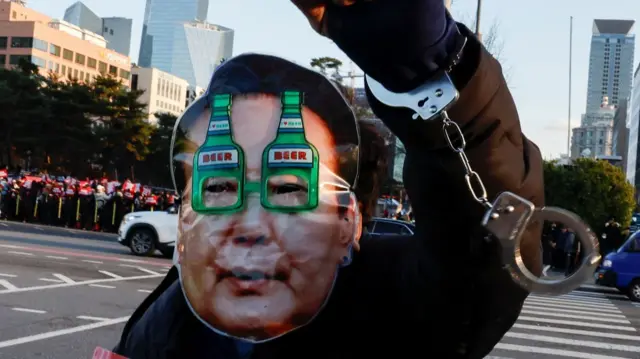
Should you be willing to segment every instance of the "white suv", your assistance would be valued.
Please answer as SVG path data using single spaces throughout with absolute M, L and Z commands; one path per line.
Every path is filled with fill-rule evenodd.
M 178 206 L 172 206 L 166 211 L 146 211 L 129 213 L 123 218 L 118 231 L 118 240 L 121 244 L 130 248 L 133 254 L 140 256 L 149 256 L 154 254 L 156 249 L 160 251 L 165 257 L 170 258 L 173 256 L 177 237 L 178 217 Z

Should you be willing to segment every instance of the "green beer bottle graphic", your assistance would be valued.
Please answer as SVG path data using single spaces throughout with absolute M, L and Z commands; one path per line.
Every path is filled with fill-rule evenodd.
M 232 94 L 218 94 L 213 96 L 211 104 L 211 115 L 205 142 L 196 152 L 194 156 L 192 183 L 192 207 L 196 212 L 217 214 L 237 211 L 243 207 L 243 192 L 245 173 L 244 154 L 242 148 L 234 142 L 231 129 L 231 112 Z
M 262 170 L 262 193 L 261 200 L 263 207 L 271 210 L 287 212 L 309 210 L 314 209 L 318 204 L 319 161 L 317 149 L 308 142 L 305 136 L 302 116 L 303 94 L 295 91 L 286 91 L 281 95 L 282 107 L 282 113 L 276 137 L 265 149 L 263 153 Z M 303 182 L 307 192 L 304 200 L 293 203 L 276 203 L 271 201 L 269 197 L 273 190 L 271 186 L 274 180 L 287 181 L 291 182 L 293 177 L 297 183 Z

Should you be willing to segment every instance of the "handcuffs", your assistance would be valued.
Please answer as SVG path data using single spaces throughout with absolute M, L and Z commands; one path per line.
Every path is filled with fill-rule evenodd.
M 554 295 L 568 294 L 590 279 L 601 259 L 598 240 L 595 234 L 576 214 L 558 207 L 548 207 L 536 208 L 532 202 L 511 192 L 502 192 L 492 204 L 488 201 L 484 186 L 479 176 L 472 168 L 464 152 L 465 142 L 462 132 L 456 123 L 449 119 L 447 111 L 459 98 L 459 94 L 448 73 L 461 57 L 461 50 L 447 71 L 442 71 L 430 81 L 411 91 L 404 93 L 395 93 L 388 90 L 372 77 L 365 75 L 368 87 L 377 100 L 390 107 L 408 108 L 414 111 L 413 120 L 420 118 L 425 121 L 434 121 L 439 119 L 443 121 L 443 131 L 450 148 L 459 155 L 466 170 L 466 179 L 470 192 L 478 202 L 484 205 L 487 209 L 481 224 L 499 243 L 503 268 L 509 273 L 513 281 L 529 292 Z M 528 224 L 538 221 L 542 223 L 546 221 L 561 223 L 572 229 L 582 246 L 583 259 L 578 269 L 567 278 L 554 280 L 539 278 L 525 267 L 521 253 L 522 238 Z M 451 127 L 459 133 L 458 141 L 463 142 L 459 147 L 454 146 L 448 131 Z M 474 181 L 481 190 L 481 195 L 477 195 L 473 185 Z

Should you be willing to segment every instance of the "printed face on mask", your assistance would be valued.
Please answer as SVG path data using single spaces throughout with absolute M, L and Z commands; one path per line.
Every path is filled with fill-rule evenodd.
M 230 206 L 237 202 L 234 198 L 242 198 L 242 208 L 229 213 L 204 213 L 194 210 L 192 194 L 193 188 L 193 173 L 185 173 L 187 183 L 179 218 L 178 259 L 184 293 L 195 313 L 216 330 L 232 336 L 260 342 L 276 337 L 307 323 L 317 314 L 330 294 L 339 266 L 347 255 L 357 230 L 357 214 L 352 195 L 344 191 L 338 192 L 328 184 L 339 182 L 336 174 L 338 165 L 333 136 L 322 119 L 303 106 L 302 115 L 306 139 L 317 151 L 319 162 L 315 184 L 318 198 L 317 206 L 303 211 L 272 210 L 261 201 L 260 191 L 245 191 L 238 196 L 238 184 L 218 179 L 203 179 L 200 197 L 203 206 Z M 242 149 L 245 183 L 266 183 L 264 196 L 271 205 L 295 206 L 307 203 L 314 181 L 301 181 L 299 176 L 280 174 L 265 181 L 264 166 L 265 157 L 275 161 L 307 161 L 311 154 L 307 151 L 264 151 L 274 140 L 281 124 L 282 107 L 280 97 L 268 95 L 233 96 L 230 121 L 233 140 Z M 210 110 L 204 110 L 192 131 L 211 131 Z M 234 161 L 235 152 L 227 157 L 223 154 L 201 158 L 210 161 Z

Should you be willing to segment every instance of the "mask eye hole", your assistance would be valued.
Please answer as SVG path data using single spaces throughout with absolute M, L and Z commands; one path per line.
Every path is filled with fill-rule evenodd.
M 203 203 L 205 207 L 213 209 L 226 207 L 235 205 L 239 199 L 238 192 L 239 184 L 237 179 L 229 177 L 210 177 L 203 180 L 201 191 L 203 198 Z
M 304 205 L 308 203 L 309 199 L 309 192 L 308 194 L 309 185 L 307 181 L 301 177 L 294 175 L 276 175 L 268 178 L 267 183 L 267 199 L 269 203 L 276 206 L 289 207 Z

